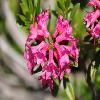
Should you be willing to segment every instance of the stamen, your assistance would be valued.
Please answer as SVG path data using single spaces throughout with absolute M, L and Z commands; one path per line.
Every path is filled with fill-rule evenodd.
M 54 49 L 54 43 L 52 42 L 50 42 L 49 47 L 49 49 Z

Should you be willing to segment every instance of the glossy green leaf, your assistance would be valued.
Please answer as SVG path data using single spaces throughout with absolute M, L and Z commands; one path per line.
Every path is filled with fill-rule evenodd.
M 64 0 L 65 6 L 67 8 L 70 6 L 71 2 L 71 0 Z
M 64 77 L 63 80 L 63 86 L 66 93 L 68 99 L 66 100 L 75 100 L 75 96 L 73 87 L 69 79 L 69 78 Z
M 80 7 L 80 4 L 78 2 L 74 7 L 71 14 L 71 18 L 73 18 L 75 14 L 79 11 Z
M 62 10 L 58 8 L 57 11 L 58 15 L 60 15 L 64 16 L 64 12 L 62 12 Z
M 95 76 L 97 70 L 100 65 L 100 49 L 95 55 L 92 61 L 91 62 L 88 67 L 87 74 L 87 81 L 89 84 L 93 84 L 93 83 Z M 92 86 L 93 88 L 93 85 Z
M 28 6 L 30 14 L 30 19 L 32 17 L 34 12 L 34 8 L 32 0 L 28 0 Z
M 52 14 L 56 17 L 58 17 L 58 15 L 56 11 L 54 10 L 52 10 Z
M 34 74 L 40 72 L 42 68 L 40 65 L 36 65 L 33 70 L 33 72 Z
M 21 0 L 20 6 L 22 11 L 22 13 L 18 15 L 20 19 L 24 24 L 23 27 L 25 31 L 26 29 L 27 33 L 29 29 L 29 26 L 32 22 L 33 24 L 34 19 L 33 21 L 33 16 L 36 16 L 39 12 L 40 14 L 41 9 L 40 4 L 40 0 L 33 0 L 35 1 L 31 0 Z
M 90 72 L 91 80 L 94 81 L 97 70 L 94 66 L 95 65 L 95 61 L 93 62 L 92 63 L 92 64 Z
M 74 61 L 72 64 L 73 67 L 78 67 L 78 62 Z
M 85 37 L 86 33 L 85 25 L 83 23 L 83 16 L 84 18 L 83 13 L 80 8 L 80 4 L 79 3 L 74 6 L 70 16 L 71 18 L 71 24 L 73 28 L 74 32 L 73 30 L 74 35 L 76 38 L 80 38 L 81 40 Z
M 29 10 L 27 0 L 20 0 L 23 2 L 20 3 L 21 9 L 24 15 L 26 15 L 26 12 L 30 11 Z
M 41 13 L 40 12 L 42 8 L 40 6 L 40 0 L 38 0 L 36 11 L 37 13 Z
M 26 17 L 22 15 L 18 15 L 23 22 L 27 21 Z
M 53 78 L 53 90 L 51 92 L 53 96 L 57 96 L 59 89 L 60 84 L 60 80 L 58 79 Z
M 61 2 L 57 1 L 57 4 L 58 8 L 59 8 L 63 11 L 65 8 L 63 4 Z

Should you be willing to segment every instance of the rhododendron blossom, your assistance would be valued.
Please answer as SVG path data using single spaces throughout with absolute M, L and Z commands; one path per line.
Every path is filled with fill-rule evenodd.
M 92 11 L 88 12 L 84 18 L 84 20 L 86 23 L 87 28 L 89 28 L 89 31 L 88 31 L 90 35 L 94 38 L 94 40 L 100 37 L 100 23 L 99 25 L 100 21 L 100 0 L 90 0 L 88 4 L 96 7 L 96 9 Z
M 34 23 L 30 25 L 30 33 L 27 39 L 25 46 L 25 55 L 24 53 L 25 58 L 28 62 L 28 69 L 31 74 L 33 74 L 35 73 L 34 70 L 37 66 L 37 65 L 41 67 L 41 75 L 38 76 L 38 78 L 42 83 L 43 86 L 49 85 L 47 86 L 51 88 L 49 89 L 53 89 L 53 78 L 62 79 L 65 73 L 68 73 L 68 75 L 71 71 L 71 66 L 73 63 L 73 61 L 78 62 L 78 57 L 79 53 L 78 49 L 76 45 L 77 45 L 78 40 L 73 37 L 72 34 L 72 28 L 69 23 L 69 21 L 65 19 L 61 16 L 58 16 L 58 20 L 57 21 L 55 30 L 53 35 L 51 36 L 47 29 L 47 23 L 49 16 L 48 11 L 46 10 L 35 17 L 35 19 Z
M 100 0 L 90 0 L 88 4 L 94 6 L 95 6 L 100 9 Z

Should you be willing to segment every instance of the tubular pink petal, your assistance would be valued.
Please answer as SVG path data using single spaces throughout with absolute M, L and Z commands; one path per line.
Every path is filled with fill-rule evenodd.
M 94 26 L 94 23 L 100 15 L 100 10 L 95 10 L 97 11 L 92 11 L 87 13 L 87 14 L 84 18 L 84 19 L 86 23 L 87 27 Z

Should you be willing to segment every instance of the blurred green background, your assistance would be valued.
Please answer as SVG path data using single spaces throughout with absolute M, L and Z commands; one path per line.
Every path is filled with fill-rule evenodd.
M 64 6 L 62 2 L 64 0 L 57 0 L 62 3 L 62 5 L 57 4 L 56 0 L 4 0 L 0 0 L 0 100 L 70 100 L 63 89 L 62 84 L 61 84 L 59 93 L 58 93 L 57 97 L 53 97 L 50 93 L 48 89 L 44 90 L 37 79 L 37 75 L 33 76 L 30 75 L 27 70 L 27 66 L 26 62 L 23 57 L 24 50 L 24 46 L 28 33 L 29 35 L 28 28 L 31 22 L 33 21 L 31 16 L 34 16 L 43 9 L 43 10 L 48 9 L 50 9 L 51 13 L 49 14 L 51 15 L 50 22 L 48 26 L 49 31 L 51 34 L 53 33 L 57 18 L 57 14 L 61 14 L 62 15 L 71 21 L 71 24 L 73 28 L 73 35 L 77 38 L 79 38 L 79 42 L 78 46 L 80 50 L 79 65 L 78 67 L 72 68 L 72 74 L 70 75 L 70 79 L 73 87 L 76 99 L 77 100 L 92 100 L 92 93 L 86 81 L 87 81 L 87 75 L 86 73 L 88 66 L 95 54 L 95 51 L 99 51 L 100 49 L 99 47 L 95 47 L 95 50 L 90 47 L 86 45 L 81 45 L 84 40 L 85 37 L 87 41 L 88 34 L 86 30 L 85 26 L 83 22 L 83 18 L 87 11 L 92 8 L 87 7 L 86 5 L 88 1 L 89 0 L 67 0 L 71 3 L 67 3 L 65 7 Z M 99 64 L 96 68 L 91 69 L 92 81 L 97 93 L 96 98 L 99 100 L 100 96 L 100 63 Z M 30 4 L 31 6 L 26 7 L 25 2 L 30 2 L 35 2 L 33 6 L 36 8 L 32 8 L 32 7 L 31 3 Z M 98 52 L 98 61 L 99 63 L 100 61 L 100 55 Z M 37 3 L 38 1 L 40 5 L 36 5 Z M 64 11 L 62 14 L 62 10 Z

